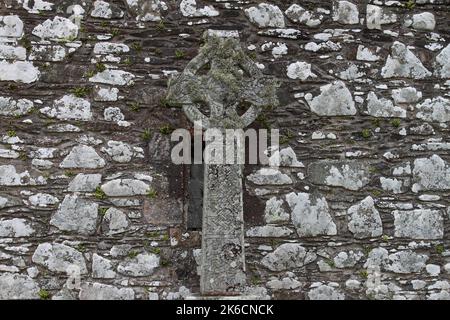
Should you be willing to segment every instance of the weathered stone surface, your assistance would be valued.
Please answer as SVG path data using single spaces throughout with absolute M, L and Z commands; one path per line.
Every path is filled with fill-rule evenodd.
M 316 254 L 310 251 L 309 251 L 299 244 L 295 243 L 286 243 L 281 245 L 276 249 L 272 252 L 266 255 L 261 261 L 262 265 L 270 270 L 275 271 L 292 270 L 292 269 L 301 267 L 312 262 L 316 259 Z
M 27 114 L 32 109 L 34 105 L 33 102 L 27 99 L 23 99 L 15 100 L 10 97 L 1 97 L 0 95 L 0 115 L 11 116 L 19 116 Z
M 54 205 L 58 203 L 60 203 L 59 202 L 58 198 L 50 194 L 42 193 L 38 193 L 29 197 L 30 204 L 33 206 L 40 207 L 45 207 Z
M 360 202 L 350 207 L 347 211 L 349 218 L 348 227 L 349 231 L 353 233 L 354 237 L 360 239 L 377 237 L 381 236 L 383 232 L 382 223 L 378 210 L 375 208 L 373 199 L 370 195 Z
M 422 12 L 424 13 L 416 14 L 412 15 L 412 17 L 406 19 L 404 25 L 407 27 L 411 27 L 417 30 L 426 31 L 433 31 L 435 27 L 436 23 L 435 18 L 433 14 L 429 12 Z
M 144 182 L 140 180 L 132 179 L 116 179 L 107 182 L 101 186 L 101 188 L 107 196 L 125 196 L 144 195 L 150 190 L 150 186 Z
M 93 17 L 105 19 L 121 18 L 124 14 L 122 10 L 121 10 L 115 5 L 104 1 L 98 0 L 93 3 L 93 8 L 90 14 Z
M 333 261 L 336 268 L 351 268 L 355 266 L 361 259 L 364 255 L 362 252 L 355 252 L 351 250 L 351 251 L 347 252 L 343 251 L 344 252 L 340 252 L 334 257 Z
M 0 59 L 13 60 L 25 60 L 26 58 L 26 49 L 22 47 L 18 47 L 2 44 L 0 42 Z
M 160 259 L 158 255 L 150 253 L 140 253 L 136 257 L 128 259 L 118 264 L 117 271 L 120 273 L 126 275 L 138 277 L 151 275 L 158 266 L 159 268 Z
M 396 89 L 392 90 L 392 99 L 393 97 L 395 103 L 402 104 L 410 104 L 418 102 L 422 97 L 422 92 L 418 91 L 417 90 L 416 88 L 412 87 L 406 87 L 404 88 Z
M 82 234 L 93 234 L 96 230 L 96 224 L 98 212 L 98 204 L 81 198 L 76 193 L 71 195 L 66 195 L 59 207 L 57 211 L 52 217 L 50 221 L 50 224 L 57 227 L 58 229 L 66 231 L 73 231 Z
M 265 211 L 265 219 L 266 223 L 274 223 L 285 222 L 289 220 L 289 214 L 285 212 L 283 208 L 282 209 L 283 200 L 277 200 L 277 198 L 276 197 L 272 197 L 266 202 Z
M 336 226 L 333 220 L 325 197 L 317 194 L 297 193 L 292 192 L 286 195 L 287 202 L 292 210 L 291 215 L 292 222 L 296 228 L 299 237 L 312 237 L 322 235 L 336 235 L 337 231 Z
M 161 21 L 161 16 L 162 12 L 167 10 L 168 8 L 167 4 L 163 1 L 157 0 L 127 0 L 128 5 L 133 11 L 136 16 L 136 20 L 143 21 Z M 194 5 L 195 7 L 195 0 Z
M 47 180 L 41 176 L 34 178 L 30 175 L 28 171 L 25 171 L 19 174 L 16 169 L 13 165 L 0 165 L 0 185 L 5 186 L 15 186 L 34 185 L 38 185 L 45 184 Z
M 422 79 L 431 76 L 431 72 L 426 69 L 423 65 L 421 61 L 408 49 L 406 45 L 398 41 L 395 41 L 391 48 L 391 53 L 388 57 L 385 66 L 382 68 L 381 73 L 382 77 L 387 78 L 392 78 L 403 77 L 417 79 Z
M 266 226 L 260 226 L 254 227 L 248 230 L 247 229 L 246 236 L 249 237 L 287 237 L 293 233 L 294 232 L 290 229 L 285 227 L 281 227 L 269 225 L 264 225 Z
M 78 267 L 81 274 L 86 274 L 87 270 L 85 260 L 82 253 L 66 245 L 57 243 L 43 243 L 39 244 L 32 257 L 32 261 L 37 264 L 41 265 L 52 271 L 64 273 L 68 273 L 68 268 L 74 266 Z
M 104 222 L 106 234 L 110 235 L 119 234 L 125 232 L 128 228 L 130 223 L 128 220 L 127 216 L 122 211 L 112 207 L 107 210 L 103 219 L 103 224 Z
M 113 269 L 113 265 L 112 265 L 111 261 L 99 255 L 94 253 L 92 257 L 92 274 L 93 278 L 110 279 L 112 279 L 116 277 L 116 273 Z
M 134 300 L 135 296 L 134 291 L 130 288 L 119 288 L 109 285 L 98 283 L 83 283 L 79 295 L 79 300 Z
M 401 238 L 424 239 L 442 239 L 444 232 L 444 223 L 443 214 L 440 210 L 422 209 L 415 209 L 417 210 L 403 211 L 396 210 L 393 212 L 394 218 L 395 236 Z
M 294 151 L 291 147 L 287 147 L 280 150 L 275 151 L 269 158 L 269 165 L 273 167 L 279 167 L 277 166 L 284 167 L 304 167 L 303 163 L 297 160 L 297 157 Z
M 68 19 L 60 16 L 57 16 L 52 19 L 48 19 L 34 28 L 32 34 L 41 38 L 42 39 L 46 39 L 58 41 L 72 41 L 77 38 L 79 29 L 78 26 Z
M 9 273 L 0 273 L 0 300 L 25 299 L 39 299 L 39 287 L 35 280 L 34 280 L 28 276 L 24 275 Z
M 89 79 L 90 82 L 105 84 L 112 85 L 123 86 L 132 84 L 135 77 L 132 73 L 121 70 L 114 70 L 116 69 L 110 70 L 109 69 L 98 73 Z
M 406 110 L 400 107 L 394 105 L 392 101 L 384 98 L 378 98 L 375 93 L 371 91 L 367 97 L 367 106 L 368 114 L 375 117 L 393 117 L 406 118 Z
M 412 187 L 412 192 L 418 192 L 422 190 L 450 190 L 450 165 L 440 157 L 436 154 L 428 158 L 419 158 L 414 160 L 413 177 L 413 181 L 415 182 Z
M 285 11 L 285 13 L 289 20 L 298 23 L 304 24 L 309 27 L 317 27 L 321 24 L 324 17 L 323 15 L 316 12 L 309 11 L 299 5 L 294 3 Z
M 16 15 L 7 15 L 3 16 L 0 16 L 0 37 L 11 38 L 21 38 L 23 34 L 23 27 L 24 29 L 23 21 Z
M 361 161 L 336 161 L 322 160 L 312 163 L 308 168 L 308 175 L 313 183 L 341 187 L 351 190 L 359 190 L 369 183 L 370 179 L 370 174 L 368 164 Z
M 397 21 L 397 15 L 395 14 L 390 14 L 385 12 L 385 11 L 386 10 L 381 7 L 376 5 L 368 4 L 366 8 L 367 12 L 366 16 L 366 20 L 367 28 L 370 29 L 377 29 L 381 30 L 382 29 L 382 25 L 387 24 L 393 23 Z
M 180 10 L 183 16 L 188 17 L 212 17 L 217 16 L 220 14 L 219 13 L 213 6 L 209 5 L 199 8 L 197 6 L 196 0 L 182 0 L 180 3 Z
M 10 219 L 12 220 L 2 219 L 0 221 L 0 237 L 27 237 L 33 234 L 34 230 L 25 219 L 17 218 Z
M 73 147 L 69 154 L 63 160 L 60 165 L 61 168 L 84 168 L 91 169 L 100 168 L 104 167 L 106 163 L 104 159 L 99 156 L 93 147 L 84 145 L 79 145 L 74 147 Z
M 82 98 L 75 97 L 74 95 L 66 95 L 59 99 L 54 101 L 53 107 L 45 107 L 39 110 L 40 112 L 48 116 L 53 118 L 57 118 L 63 120 L 82 120 L 86 121 L 92 119 L 91 105 L 89 101 Z
M 31 83 L 36 81 L 39 79 L 40 73 L 39 69 L 30 62 L 20 61 L 8 62 L 4 60 L 0 62 L 0 81 L 10 81 L 26 83 Z
M 102 174 L 85 174 L 81 173 L 76 175 L 74 179 L 69 183 L 68 187 L 68 191 L 74 192 L 78 191 L 79 192 L 91 192 L 95 190 L 101 183 Z
M 278 170 L 269 168 L 263 168 L 248 176 L 247 175 L 247 179 L 255 184 L 260 185 L 278 185 L 291 184 L 292 180 L 289 176 L 283 173 Z
M 308 293 L 308 296 L 310 300 L 343 300 L 345 299 L 345 295 L 339 290 L 333 286 L 329 285 L 321 284 L 320 285 L 316 287 L 311 289 Z
M 106 152 L 114 161 L 121 163 L 126 163 L 131 161 L 133 157 L 142 158 L 144 157 L 144 152 L 142 148 L 138 147 L 133 147 L 126 143 L 119 141 L 111 141 L 113 140 L 107 142 L 108 148 L 102 148 L 102 151 Z
M 287 68 L 287 74 L 288 78 L 293 79 L 299 79 L 303 81 L 309 78 L 316 78 L 317 76 L 311 72 L 311 65 L 305 62 L 302 62 L 298 61 L 294 63 L 289 64 Z
M 436 56 L 435 65 L 434 64 L 435 70 L 435 75 L 440 77 L 443 78 L 450 78 L 450 44 L 449 44 Z
M 386 269 L 393 272 L 403 274 L 420 272 L 425 266 L 429 256 L 423 254 L 419 254 L 409 250 L 407 251 L 401 251 L 396 253 L 390 254 L 388 258 L 389 260 L 389 264 Z
M 354 115 L 356 112 L 355 103 L 350 92 L 346 86 L 342 81 L 336 81 L 332 83 L 321 87 L 320 88 L 321 93 L 317 96 L 313 98 L 312 94 L 309 93 L 304 96 L 312 112 L 322 116 Z
M 423 120 L 431 122 L 446 122 L 450 121 L 450 100 L 440 96 L 431 99 L 427 99 L 421 103 L 416 105 L 417 111 L 416 117 Z
M 256 6 L 245 9 L 245 13 L 251 22 L 255 24 L 261 28 L 268 27 L 272 27 L 283 28 L 285 27 L 285 23 L 283 14 L 279 7 L 275 5 L 265 3 L 261 3 Z
M 343 24 L 358 24 L 359 22 L 359 13 L 357 5 L 349 1 L 334 1 L 333 4 L 333 17 L 332 15 L 333 20 Z

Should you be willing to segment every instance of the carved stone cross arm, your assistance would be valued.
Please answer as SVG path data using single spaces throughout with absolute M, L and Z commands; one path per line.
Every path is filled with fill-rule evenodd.
M 278 104 L 276 93 L 279 84 L 263 74 L 253 61 L 245 54 L 236 38 L 229 37 L 223 38 L 212 35 L 207 31 L 204 37 L 205 43 L 196 57 L 189 62 L 184 71 L 169 81 L 167 100 L 170 104 L 181 105 L 188 118 L 193 122 L 205 129 L 218 129 L 223 132 L 227 129 L 243 129 L 254 121 L 264 107 L 274 106 Z M 200 290 L 203 295 L 239 295 L 246 282 L 245 270 L 242 166 L 241 164 L 212 164 L 206 163 L 204 173 L 201 272 Z M 250 106 L 242 115 L 238 115 L 238 107 L 242 104 Z M 210 110 L 203 110 L 204 106 Z M 224 148 L 230 147 L 223 144 Z M 238 148 L 235 144 L 232 148 Z

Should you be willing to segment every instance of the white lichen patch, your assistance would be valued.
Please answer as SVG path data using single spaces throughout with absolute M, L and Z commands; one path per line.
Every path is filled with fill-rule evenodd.
M 412 187 L 412 192 L 418 192 L 424 190 L 450 190 L 450 165 L 446 162 L 439 156 L 435 154 L 428 158 L 421 158 L 414 160 L 413 177 L 413 181 L 415 182 Z
M 406 118 L 406 110 L 400 107 L 394 105 L 392 101 L 388 99 L 384 98 L 378 98 L 375 93 L 372 91 L 368 93 L 367 100 L 367 113 L 372 116 L 377 117 L 389 117 Z
M 96 74 L 88 80 L 91 82 L 113 85 L 122 86 L 129 85 L 133 84 L 133 80 L 135 77 L 133 74 L 122 70 L 115 70 L 117 69 L 109 70 L 109 69 Z
M 394 218 L 395 236 L 400 238 L 419 239 L 442 239 L 444 232 L 444 220 L 442 212 L 440 210 L 422 209 L 415 209 L 417 210 L 403 211 L 397 210 L 393 211 Z
M 34 106 L 33 102 L 27 99 L 23 99 L 15 100 L 13 98 L 9 97 L 4 97 L 0 96 L 0 115 L 9 116 L 21 116 L 26 114 L 31 111 Z
M 101 168 L 105 166 L 106 164 L 105 160 L 99 156 L 93 147 L 84 145 L 79 145 L 74 147 L 73 147 L 69 154 L 63 160 L 60 165 L 60 168 L 83 168 L 90 169 Z
M 311 72 L 311 64 L 305 62 L 297 61 L 297 62 L 289 64 L 287 68 L 287 74 L 288 78 L 293 79 L 299 79 L 303 81 L 309 78 L 314 78 L 318 77 L 315 74 Z
M 385 66 L 381 69 L 381 74 L 383 78 L 392 78 L 403 77 L 417 79 L 422 79 L 431 76 L 431 72 L 426 69 L 418 58 L 403 43 L 396 41 L 391 48 L 391 53 L 388 57 Z
M 322 116 L 352 115 L 356 114 L 355 102 L 354 101 L 350 91 L 342 81 L 337 81 L 320 87 L 321 93 L 314 98 L 311 93 L 306 94 L 305 98 L 312 112 Z
M 78 35 L 79 27 L 67 18 L 57 16 L 52 19 L 48 19 L 34 28 L 32 34 L 42 39 L 49 40 L 68 42 L 70 42 L 76 39 Z
M 52 107 L 45 107 L 39 110 L 41 113 L 47 115 L 48 117 L 55 118 L 63 120 L 80 120 L 87 121 L 92 119 L 91 105 L 89 101 L 85 99 L 77 97 L 73 95 L 66 95 L 59 99 L 55 100 Z
M 358 203 L 350 207 L 347 211 L 349 218 L 348 227 L 349 231 L 353 233 L 354 237 L 359 239 L 368 238 L 372 238 L 381 236 L 383 232 L 382 221 L 380 215 L 378 211 L 375 207 L 373 199 L 370 195 Z
M 197 8 L 197 5 L 196 0 L 182 0 L 180 3 L 180 10 L 183 16 L 188 17 L 212 17 L 217 16 L 219 15 L 219 11 L 218 11 L 212 6 L 211 5 L 205 6 L 201 8 Z
M 384 8 L 381 7 L 376 5 L 369 4 L 367 5 L 366 24 L 368 29 L 377 29 L 381 30 L 382 29 L 382 25 L 395 23 L 397 20 L 397 15 L 392 13 L 386 13 Z
M 28 83 L 32 83 L 38 80 L 40 75 L 40 72 L 38 68 L 34 66 L 32 62 L 24 61 L 19 61 L 9 62 L 4 60 L 0 62 L 0 81 L 9 81 L 20 82 L 28 84 Z
M 250 7 L 244 10 L 246 15 L 252 23 L 256 24 L 258 27 L 263 28 L 267 27 L 284 28 L 285 26 L 285 22 L 283 13 L 278 6 L 270 4 L 265 3 L 261 3 L 256 6 Z
M 450 99 L 445 98 L 441 96 L 439 96 L 431 99 L 427 99 L 421 103 L 416 105 L 417 112 L 416 117 L 423 120 L 431 122 L 440 122 L 442 123 L 450 121 Z

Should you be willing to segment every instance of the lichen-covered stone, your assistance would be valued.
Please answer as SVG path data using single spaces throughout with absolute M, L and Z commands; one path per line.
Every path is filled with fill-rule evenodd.
M 332 17 L 334 21 L 344 24 L 359 24 L 359 11 L 357 5 L 349 1 L 333 1 L 333 13 Z
M 58 203 L 60 203 L 59 202 L 58 198 L 50 194 L 44 193 L 38 193 L 29 197 L 29 201 L 32 206 L 39 207 L 46 207 L 54 205 Z
M 375 93 L 372 90 L 367 97 L 367 111 L 369 115 L 376 117 L 393 117 L 406 118 L 406 110 L 400 107 L 394 105 L 392 101 L 384 98 L 379 99 Z
M 114 161 L 121 163 L 126 163 L 131 161 L 133 157 L 142 158 L 144 157 L 144 152 L 142 148 L 138 147 L 133 147 L 126 143 L 119 141 L 111 141 L 113 140 L 107 142 L 108 148 L 102 148 L 102 151 L 106 152 Z
M 22 237 L 28 237 L 34 233 L 35 231 L 25 219 L 19 218 L 14 218 L 9 220 L 7 219 L 0 219 L 0 237 L 15 237 L 13 238 Z
M 304 96 L 312 112 L 322 116 L 354 115 L 356 112 L 355 103 L 351 94 L 345 84 L 341 81 L 336 81 L 332 83 L 319 88 L 321 92 L 318 96 L 314 97 L 309 93 Z
M 21 38 L 23 34 L 23 31 L 24 25 L 21 19 L 16 15 L 6 15 L 4 16 L 0 16 L 0 39 L 1 37 L 10 38 Z
M 361 161 L 355 161 L 351 160 L 345 161 L 322 160 L 310 164 L 308 168 L 308 175 L 313 183 L 332 186 L 342 187 L 351 190 L 358 190 L 367 185 L 370 181 L 370 174 L 368 164 Z
M 393 212 L 394 218 L 395 236 L 400 238 L 421 239 L 442 239 L 444 234 L 444 221 L 443 214 L 440 210 L 422 209 L 415 209 L 417 210 L 405 211 L 396 210 Z
M 436 76 L 438 76 L 442 78 L 450 78 L 450 44 L 449 44 L 436 56 L 435 65 L 434 64 L 435 70 L 434 72 Z
M 429 12 L 423 12 L 421 13 L 412 15 L 412 17 L 406 19 L 404 25 L 407 27 L 411 27 L 417 30 L 426 31 L 433 31 L 435 27 L 436 23 L 435 18 L 433 14 Z
M 272 252 L 266 255 L 261 261 L 262 265 L 270 270 L 275 271 L 292 270 L 292 269 L 301 267 L 312 262 L 316 259 L 316 254 L 308 250 L 299 244 L 295 243 L 286 243 L 281 245 Z
M 151 187 L 144 182 L 140 180 L 134 179 L 116 179 L 107 182 L 101 186 L 101 188 L 107 196 L 126 196 L 145 195 Z
M 36 281 L 28 276 L 19 274 L 5 272 L 0 274 L 0 300 L 30 299 L 39 299 L 39 287 Z
M 46 183 L 45 177 L 40 176 L 34 179 L 27 170 L 21 173 L 18 173 L 16 167 L 12 165 L 0 165 L 0 186 L 12 186 L 35 185 L 42 185 Z
M 113 269 L 113 265 L 112 265 L 111 261 L 99 255 L 94 253 L 92 257 L 92 274 L 93 278 L 110 279 L 112 279 L 116 277 L 116 273 Z
M 388 57 L 385 66 L 382 68 L 381 73 L 382 77 L 387 78 L 394 78 L 403 77 L 417 79 L 422 79 L 431 76 L 431 72 L 426 69 L 423 65 L 421 61 L 408 49 L 406 45 L 398 41 L 395 41 L 391 48 L 391 53 Z
M 34 103 L 31 101 L 27 99 L 23 99 L 15 100 L 13 98 L 9 97 L 1 97 L 0 95 L 0 115 L 9 116 L 21 116 L 27 114 L 34 107 Z
M 45 243 L 39 244 L 32 256 L 32 261 L 37 264 L 41 265 L 45 267 L 51 271 L 63 273 L 67 273 L 69 268 L 75 266 L 79 268 L 80 274 L 86 274 L 87 270 L 85 260 L 82 253 L 69 246 L 63 244 L 55 243 L 49 243 Z
M 126 275 L 138 277 L 151 275 L 157 267 L 159 267 L 160 262 L 160 258 L 158 255 L 151 253 L 140 253 L 136 257 L 127 259 L 119 263 L 117 270 L 120 273 Z
M 73 147 L 69 154 L 63 160 L 60 165 L 61 168 L 84 168 L 91 169 L 100 168 L 104 167 L 106 163 L 104 159 L 99 156 L 93 147 L 84 145 L 79 145 L 74 147 Z
M 126 231 L 129 227 L 130 223 L 125 213 L 115 208 L 111 207 L 106 212 L 103 219 L 103 223 L 105 227 L 104 230 L 108 235 L 113 235 L 122 233 Z
M 121 18 L 124 14 L 122 10 L 121 10 L 115 5 L 111 3 L 99 0 L 98 0 L 93 3 L 93 8 L 90 14 L 92 17 L 106 19 Z
M 79 27 L 67 18 L 57 16 L 52 19 L 48 19 L 34 28 L 32 34 L 41 38 L 42 39 L 60 41 L 72 41 L 77 38 L 78 34 Z
M 421 103 L 416 105 L 417 111 L 416 117 L 423 120 L 431 122 L 450 122 L 450 100 L 440 96 L 431 99 L 427 99 Z
M 263 168 L 248 176 L 247 179 L 253 183 L 259 185 L 277 185 L 292 184 L 292 179 L 288 175 L 283 173 L 278 170 L 270 168 Z
M 427 255 L 421 254 L 416 253 L 410 250 L 405 251 L 400 251 L 396 253 L 390 254 L 388 258 L 389 260 L 389 265 L 385 267 L 388 270 L 397 273 L 405 274 L 412 273 L 420 272 L 424 268 L 429 257 Z
M 290 229 L 286 227 L 282 227 L 269 225 L 264 225 L 266 226 L 257 226 L 247 230 L 246 235 L 248 237 L 263 237 L 261 238 L 268 237 L 287 237 L 293 233 L 294 232 Z
M 292 63 L 287 67 L 287 74 L 288 78 L 293 79 L 299 79 L 303 81 L 309 78 L 316 78 L 317 76 L 313 73 L 311 71 L 311 66 L 309 63 L 296 61 L 298 62 Z
M 68 187 L 68 191 L 75 192 L 91 192 L 95 190 L 101 183 L 102 174 L 85 174 L 81 173 L 76 175 L 74 179 L 69 183 Z
M 96 224 L 98 212 L 98 204 L 81 198 L 76 193 L 71 195 L 66 195 L 64 199 L 55 213 L 50 220 L 50 224 L 57 227 L 59 229 L 65 231 L 71 231 L 87 235 L 95 233 L 96 229 Z
M 418 192 L 424 190 L 450 190 L 450 165 L 439 156 L 435 154 L 428 158 L 419 158 L 414 160 L 413 177 L 413 181 L 415 182 L 412 187 L 412 192 Z
M 132 73 L 126 71 L 113 69 L 108 69 L 98 73 L 89 79 L 90 82 L 105 84 L 112 85 L 123 86 L 132 84 L 135 77 Z
M 79 299 L 82 300 L 135 300 L 135 295 L 133 289 L 129 288 L 118 288 L 114 286 L 100 283 L 84 283 L 81 285 L 81 289 L 79 293 Z
M 286 9 L 285 13 L 289 20 L 298 23 L 304 24 L 309 27 L 315 27 L 319 26 L 324 18 L 324 15 L 314 12 L 309 11 L 294 2 L 288 9 Z
M 266 223 L 274 223 L 285 222 L 289 220 L 289 214 L 285 212 L 283 208 L 282 209 L 283 200 L 277 200 L 277 198 L 276 197 L 272 197 L 266 202 L 265 211 L 265 219 Z
M 188 17 L 211 17 L 218 16 L 220 12 L 216 10 L 213 6 L 209 5 L 199 8 L 197 6 L 196 0 L 182 0 L 180 3 L 180 10 L 183 16 Z
M 251 22 L 255 24 L 261 28 L 269 27 L 284 28 L 285 26 L 285 22 L 283 13 L 278 6 L 270 4 L 265 3 L 261 3 L 256 6 L 245 9 L 245 13 Z
M 314 288 L 313 288 L 308 292 L 308 296 L 310 300 L 343 300 L 345 299 L 345 295 L 338 289 L 334 286 L 322 284 L 320 284 L 320 285 Z
M 163 1 L 157 0 L 127 0 L 127 4 L 136 16 L 136 20 L 141 21 L 161 21 L 161 16 L 162 12 L 167 10 L 168 8 L 167 4 Z M 195 0 L 193 4 L 195 7 Z
M 45 107 L 39 110 L 41 113 L 53 118 L 64 120 L 81 120 L 86 121 L 92 119 L 91 105 L 89 101 L 85 99 L 77 97 L 73 95 L 66 95 L 59 99 L 55 100 L 52 107 Z
M 0 42 L 0 59 L 13 60 L 25 60 L 27 55 L 26 50 L 25 48 L 2 44 Z
M 29 84 L 27 83 L 32 83 L 38 80 L 40 75 L 39 69 L 33 65 L 33 63 L 26 61 L 20 61 L 8 62 L 4 60 L 0 62 L 0 81 L 11 81 L 24 83 Z
M 381 7 L 376 5 L 368 4 L 366 8 L 366 24 L 368 29 L 377 29 L 381 30 L 382 29 L 382 25 L 387 24 L 389 24 L 393 23 L 397 21 L 397 16 L 396 14 L 392 14 L 386 13 L 384 8 Z
M 383 232 L 382 223 L 379 212 L 375 207 L 373 199 L 370 195 L 358 203 L 350 207 L 347 211 L 349 218 L 348 227 L 349 231 L 353 233 L 354 237 L 360 239 L 377 237 L 381 236 Z
M 412 87 L 403 87 L 405 88 L 396 89 L 392 90 L 392 99 L 393 97 L 395 103 L 402 104 L 410 104 L 415 103 L 421 100 L 422 96 L 422 92 L 418 91 L 416 88 Z
M 312 237 L 322 235 L 336 235 L 337 231 L 335 223 L 334 223 L 325 197 L 316 194 L 300 193 L 295 193 L 293 192 L 286 195 L 287 202 L 292 210 L 291 214 L 291 218 L 294 225 L 296 227 L 297 233 L 300 237 Z

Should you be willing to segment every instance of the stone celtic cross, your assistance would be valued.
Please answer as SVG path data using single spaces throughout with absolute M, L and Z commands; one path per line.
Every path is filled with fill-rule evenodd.
M 227 129 L 243 129 L 253 122 L 264 107 L 278 105 L 276 94 L 277 85 L 271 78 L 264 76 L 254 62 L 245 54 L 240 45 L 237 32 L 208 30 L 204 35 L 205 44 L 201 48 L 198 55 L 189 62 L 183 72 L 170 80 L 167 98 L 170 104 L 180 105 L 189 119 L 204 129 L 216 129 L 223 132 Z M 242 164 L 206 164 L 204 174 L 204 188 L 200 287 L 202 295 L 237 295 L 245 284 L 244 227 L 243 215 Z M 243 104 L 250 106 L 242 115 L 238 115 L 238 107 Z M 200 111 L 202 105 L 209 108 L 209 117 Z

